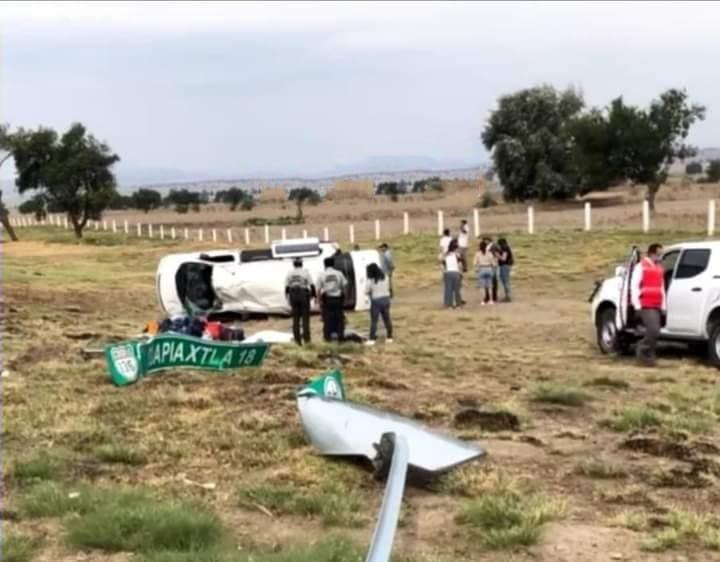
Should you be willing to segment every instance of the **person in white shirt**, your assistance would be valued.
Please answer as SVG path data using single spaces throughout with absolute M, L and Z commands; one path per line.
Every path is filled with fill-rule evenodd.
M 444 287 L 443 294 L 443 303 L 445 308 L 455 308 L 464 304 L 461 294 L 462 260 L 458 247 L 457 240 L 452 239 L 448 247 L 448 251 L 442 256 L 443 276 L 443 283 Z
M 457 239 L 460 253 L 462 257 L 463 263 L 463 271 L 467 272 L 467 258 L 469 243 L 469 229 L 468 225 L 467 220 L 463 219 L 460 224 L 460 226 Z
M 452 239 L 449 229 L 445 229 L 439 243 L 439 248 L 442 255 L 446 254 L 448 252 L 448 248 Z

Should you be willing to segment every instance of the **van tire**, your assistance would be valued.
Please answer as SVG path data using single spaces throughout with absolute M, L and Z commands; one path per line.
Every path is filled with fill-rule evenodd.
M 710 331 L 710 335 L 708 343 L 708 357 L 711 364 L 716 367 L 720 368 L 720 321 L 719 323 L 715 323 Z
M 603 354 L 611 354 L 617 352 L 617 330 L 615 324 L 615 316 L 616 312 L 614 307 L 603 308 L 597 318 L 596 325 L 596 340 L 598 347 Z

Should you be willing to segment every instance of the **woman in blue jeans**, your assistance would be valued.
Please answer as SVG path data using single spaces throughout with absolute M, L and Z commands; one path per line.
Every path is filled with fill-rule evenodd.
M 374 345 L 377 337 L 377 326 L 379 317 L 381 317 L 385 326 L 386 334 L 386 343 L 392 343 L 393 333 L 392 322 L 390 316 L 390 305 L 391 301 L 389 280 L 377 264 L 371 263 L 366 267 L 367 287 L 366 292 L 370 301 L 370 334 L 366 345 Z

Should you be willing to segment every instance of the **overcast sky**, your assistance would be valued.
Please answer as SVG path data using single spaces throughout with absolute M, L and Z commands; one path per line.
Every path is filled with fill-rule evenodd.
M 695 101 L 708 105 L 707 120 L 692 131 L 691 141 L 701 146 L 720 146 L 720 91 L 718 75 L 720 4 L 714 3 L 410 3 L 176 3 L 1 3 L 0 8 L 0 121 L 27 127 L 45 125 L 64 130 L 72 121 L 82 121 L 121 156 L 120 177 L 185 173 L 216 177 L 298 174 L 315 175 L 378 157 L 428 157 L 447 162 L 474 163 L 488 158 L 478 139 L 486 117 L 499 95 L 542 83 L 581 88 L 589 104 L 604 104 L 619 94 L 636 103 L 646 103 L 667 87 L 685 87 Z M 6 165 L 2 177 L 12 173 Z

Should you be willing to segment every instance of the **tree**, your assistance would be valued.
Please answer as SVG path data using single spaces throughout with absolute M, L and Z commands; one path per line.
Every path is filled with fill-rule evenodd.
M 572 89 L 557 91 L 552 86 L 544 85 L 503 96 L 499 99 L 497 109 L 491 113 L 482 135 L 482 140 L 486 148 L 492 151 L 493 162 L 503 187 L 504 198 L 509 201 L 522 201 L 526 199 L 563 199 L 575 195 L 576 181 L 571 161 L 572 141 L 569 129 L 573 118 L 578 115 L 584 105 L 581 95 Z
M 74 123 L 60 138 L 54 130 L 40 127 L 36 131 L 20 129 L 8 136 L 17 172 L 16 185 L 20 193 L 37 190 L 44 195 L 48 203 L 67 214 L 77 238 L 81 238 L 83 230 L 89 220 L 99 220 L 116 192 L 115 181 L 111 168 L 119 159 L 106 143 L 98 141 L 81 123 Z
M 709 162 L 706 173 L 706 181 L 713 183 L 720 182 L 720 159 L 714 159 Z
M 111 210 L 124 210 L 136 208 L 135 207 L 132 195 L 124 195 L 116 192 L 109 204 L 108 208 Z
M 9 127 L 5 124 L 0 124 L 0 166 L 12 156 L 11 148 L 8 135 L 9 133 Z M 2 200 L 2 191 L 0 191 L 0 222 L 12 241 L 17 241 L 18 239 L 9 219 L 9 213 Z
M 191 207 L 195 212 L 199 212 L 200 201 L 201 201 L 199 192 L 192 192 L 186 189 L 177 190 L 171 189 L 165 200 L 168 205 L 174 206 L 174 210 L 178 213 L 185 214 Z
M 625 104 L 621 96 L 612 101 L 609 108 L 603 111 L 594 110 L 588 115 L 576 119 L 572 126 L 575 144 L 573 161 L 578 170 L 580 189 L 587 189 L 589 185 L 595 184 L 597 188 L 606 188 L 614 182 L 626 180 L 636 184 L 646 184 L 649 207 L 654 213 L 656 194 L 667 178 L 670 166 L 677 159 L 684 159 L 695 155 L 695 149 L 685 143 L 690 127 L 698 120 L 704 119 L 705 111 L 704 106 L 688 103 L 687 92 L 671 88 L 663 93 L 645 109 Z
M 246 210 L 252 209 L 254 205 L 254 199 L 252 195 L 237 187 L 233 186 L 227 190 L 224 190 L 217 193 L 215 197 L 215 202 L 219 202 L 228 204 L 231 211 L 235 211 L 239 205 L 241 209 Z
M 132 204 L 133 208 L 141 210 L 146 213 L 161 206 L 162 202 L 162 195 L 157 191 L 152 189 L 142 188 L 135 191 L 132 195 Z
M 376 195 L 389 195 L 392 201 L 397 202 L 399 195 L 407 193 L 408 184 L 404 181 L 397 182 L 391 181 L 393 182 L 383 182 L 379 183 L 376 189 Z
M 295 201 L 297 207 L 296 220 L 298 224 L 304 222 L 303 207 L 304 203 L 307 202 L 312 205 L 317 205 L 321 200 L 320 194 L 316 191 L 310 188 L 302 186 L 304 187 L 294 188 L 289 192 L 288 199 L 290 201 Z
M 697 175 L 702 174 L 703 170 L 702 163 L 697 161 L 693 161 L 686 165 L 685 171 L 687 175 Z
M 43 219 L 47 216 L 47 202 L 43 194 L 38 194 L 20 204 L 18 208 L 19 212 L 23 214 L 34 214 L 36 219 L 39 221 Z

